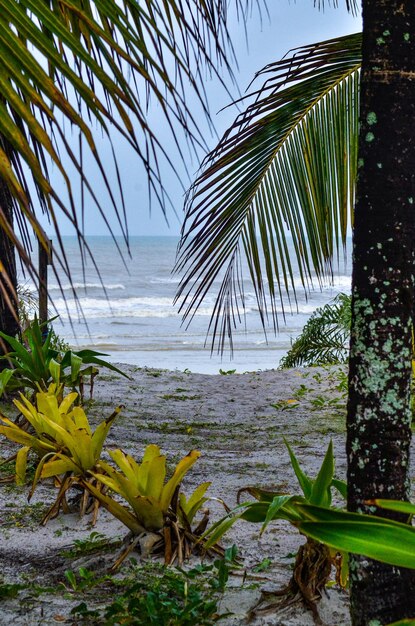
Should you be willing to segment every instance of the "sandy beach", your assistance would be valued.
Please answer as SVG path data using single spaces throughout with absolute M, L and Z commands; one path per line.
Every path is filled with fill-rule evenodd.
M 334 445 L 337 477 L 345 478 L 345 401 L 337 388 L 342 378 L 342 368 L 269 371 L 224 375 L 206 375 L 184 372 L 120 366 L 131 378 L 127 379 L 115 374 L 101 373 L 96 382 L 93 400 L 87 404 L 87 413 L 95 423 L 106 418 L 118 404 L 125 405 L 107 440 L 108 447 L 118 447 L 140 459 L 146 443 L 158 443 L 172 464 L 192 449 L 201 450 L 201 457 L 186 477 L 183 486 L 184 492 L 192 490 L 203 481 L 212 481 L 209 495 L 224 499 L 229 506 L 235 506 L 237 490 L 248 484 L 293 493 L 300 493 L 283 440 L 287 438 L 307 473 L 315 477 L 331 437 Z M 88 517 L 81 520 L 75 515 L 62 515 L 40 528 L 39 523 L 45 508 L 53 502 L 53 488 L 47 484 L 40 485 L 29 505 L 27 501 L 27 489 L 5 483 L 0 485 L 0 509 L 1 529 L 0 580 L 3 584 L 25 581 L 31 584 L 54 585 L 63 580 L 65 570 L 85 566 L 84 561 L 70 561 L 61 554 L 74 540 L 87 537 L 91 532 Z M 236 543 L 247 574 L 245 584 L 241 576 L 232 577 L 220 609 L 234 613 L 220 624 L 244 624 L 247 612 L 258 600 L 262 590 L 278 590 L 289 581 L 294 552 L 303 540 L 288 523 L 274 522 L 260 539 L 258 526 L 241 521 L 234 527 L 223 542 L 226 547 Z M 42 593 L 34 600 L 24 588 L 16 598 L 3 600 L 0 609 L 0 623 L 32 626 L 62 623 L 75 624 L 69 613 L 76 601 L 63 594 Z M 320 617 L 326 626 L 349 626 L 347 594 L 332 586 L 320 602 Z M 251 623 L 255 625 L 306 626 L 313 624 L 312 614 L 297 602 L 271 615 L 257 616 Z M 125 536 L 125 528 L 102 511 L 94 530 L 110 538 Z M 102 556 L 87 562 L 88 567 L 104 567 L 108 564 Z M 258 576 L 253 569 L 265 560 L 269 559 L 269 567 Z M 6 458 L 14 449 L 2 440 L 1 457 Z M 211 506 L 211 520 L 218 519 L 223 513 L 217 506 Z M 1 410 L 10 416 L 10 408 L 3 405 Z

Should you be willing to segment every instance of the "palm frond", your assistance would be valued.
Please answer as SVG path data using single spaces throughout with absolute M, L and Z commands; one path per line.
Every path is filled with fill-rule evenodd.
M 359 75 L 361 55 L 361 34 L 357 34 L 299 48 L 292 55 L 264 68 L 257 76 L 266 80 L 261 88 L 247 95 L 249 104 L 226 133 L 215 150 L 208 155 L 195 182 L 189 192 L 176 269 L 182 276 L 177 295 L 184 318 L 189 321 L 217 278 L 222 279 L 209 329 L 213 334 L 212 349 L 223 350 L 226 337 L 232 342 L 232 332 L 244 307 L 244 294 L 240 278 L 241 258 L 247 262 L 263 325 L 269 315 L 276 330 L 278 326 L 277 309 L 287 291 L 295 294 L 293 262 L 287 245 L 291 237 L 303 287 L 308 288 L 315 276 L 320 283 L 331 274 L 333 256 L 340 254 L 352 217 L 357 159 L 357 133 L 359 102 Z
M 184 130 L 191 150 L 206 144 L 187 104 L 189 86 L 208 115 L 201 77 L 206 70 L 217 74 L 221 65 L 230 72 L 229 53 L 232 49 L 228 29 L 227 3 L 223 0 L 155 0 L 144 2 L 137 0 L 63 0 L 0 0 L 0 51 L 2 62 L 0 73 L 0 180 L 7 185 L 14 199 L 15 226 L 0 209 L 0 226 L 15 246 L 24 264 L 30 267 L 28 225 L 35 231 L 42 244 L 46 244 L 39 222 L 39 206 L 47 213 L 59 239 L 61 263 L 69 277 L 70 269 L 59 234 L 59 213 L 67 216 L 81 240 L 84 206 L 77 210 L 73 172 L 78 176 L 83 198 L 97 206 L 104 220 L 109 225 L 108 202 L 104 203 L 83 163 L 93 162 L 125 240 L 128 235 L 119 164 L 114 163 L 115 173 L 111 179 L 101 158 L 102 151 L 97 144 L 92 130 L 95 125 L 108 140 L 109 154 L 112 149 L 110 128 L 134 149 L 143 163 L 149 178 L 150 194 L 157 198 L 164 211 L 168 200 L 161 179 L 159 159 L 165 159 L 175 171 L 175 166 L 160 140 L 158 129 L 151 128 L 148 121 L 149 98 L 154 99 L 165 117 L 166 125 L 181 152 L 178 130 Z M 253 0 L 235 0 L 237 7 L 244 11 Z M 79 134 L 79 150 L 70 136 Z M 53 165 L 56 172 L 52 181 L 49 171 Z M 113 181 L 118 179 L 119 187 L 114 189 Z
M 348 11 L 354 15 L 357 15 L 360 9 L 360 5 L 358 0 L 345 0 L 346 7 Z M 326 2 L 329 6 L 332 5 L 337 8 L 339 3 L 338 0 L 314 0 L 314 5 L 317 5 L 319 9 L 324 9 Z

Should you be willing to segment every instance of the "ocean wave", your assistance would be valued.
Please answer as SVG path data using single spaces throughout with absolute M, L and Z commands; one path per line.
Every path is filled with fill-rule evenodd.
M 118 298 L 109 299 L 99 298 L 81 297 L 77 300 L 70 298 L 54 298 L 54 304 L 62 320 L 83 318 L 87 321 L 102 319 L 110 320 L 115 324 L 122 324 L 126 318 L 163 318 L 180 316 L 178 305 L 174 306 L 171 298 L 157 296 L 153 297 L 146 296 L 142 297 Z M 296 314 L 308 316 L 324 303 L 319 298 L 312 302 L 288 303 L 284 303 L 283 307 L 279 304 L 276 310 L 278 314 L 282 314 L 284 309 L 285 315 Z M 215 311 L 215 297 L 206 298 L 204 305 L 195 310 L 195 316 L 199 317 L 203 316 L 210 317 Z M 258 314 L 258 306 L 255 297 L 245 299 L 245 308 L 240 309 L 241 314 Z
M 121 283 L 111 283 L 105 284 L 90 282 L 85 283 L 81 282 L 74 282 L 72 285 L 68 283 L 63 284 L 60 286 L 57 284 L 51 284 L 47 287 L 51 291 L 73 291 L 73 289 L 78 290 L 96 289 L 107 290 L 124 290 L 127 288 Z

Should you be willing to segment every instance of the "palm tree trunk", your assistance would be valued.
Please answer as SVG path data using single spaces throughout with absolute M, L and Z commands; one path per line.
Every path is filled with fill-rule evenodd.
M 0 330 L 9 335 L 15 336 L 19 329 L 17 306 L 17 276 L 16 269 L 15 250 L 4 230 L 0 228 Z M 1 210 L 9 224 L 13 224 L 13 212 L 12 197 L 6 184 L 0 178 L 0 206 Z M 0 356 L 7 348 L 4 342 L 0 342 Z M 4 361 L 0 361 L 0 371 L 8 364 Z
M 347 440 L 349 497 L 349 510 L 387 515 L 364 502 L 372 497 L 403 499 L 408 499 L 409 477 L 409 451 L 411 432 L 411 409 L 410 405 L 412 312 L 414 305 L 415 181 L 415 4 L 413 0 L 363 0 L 363 46 L 357 199 L 355 211 L 352 319 Z M 350 567 L 352 619 L 353 626 L 366 626 L 370 623 L 383 625 L 405 617 L 415 617 L 415 572 L 386 565 L 354 555 Z

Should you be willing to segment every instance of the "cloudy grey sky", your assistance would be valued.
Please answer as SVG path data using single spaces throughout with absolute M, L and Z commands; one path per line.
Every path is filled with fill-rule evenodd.
M 233 38 L 239 69 L 235 68 L 235 74 L 241 93 L 247 88 L 255 73 L 267 64 L 278 60 L 292 48 L 359 31 L 361 27 L 360 17 L 354 17 L 347 13 L 344 2 L 339 2 L 342 6 L 336 9 L 327 6 L 323 13 L 313 6 L 313 0 L 299 0 L 293 3 L 286 0 L 272 0 L 268 2 L 270 18 L 263 14 L 262 26 L 257 14 L 247 23 L 248 46 L 243 24 L 232 24 Z M 173 211 L 168 212 L 170 228 L 160 210 L 155 204 L 149 216 L 146 175 L 142 170 L 137 157 L 126 150 L 121 146 L 115 145 L 122 176 L 130 235 L 175 235 L 179 233 L 183 207 L 183 189 L 173 175 L 166 170 L 164 181 L 178 215 L 174 215 Z M 217 80 L 209 80 L 204 84 L 208 94 L 209 104 L 218 135 L 222 134 L 230 124 L 236 115 L 235 109 L 218 112 L 231 101 Z M 103 235 L 108 234 L 107 228 L 95 209 L 87 207 L 85 223 L 85 231 L 87 235 Z M 198 166 L 198 160 L 189 158 L 186 164 L 191 178 L 187 179 L 182 166 L 183 184 L 187 187 Z M 200 115 L 202 128 L 206 125 L 205 138 L 210 148 L 213 148 L 217 140 L 211 133 L 203 119 L 203 115 L 196 109 L 196 115 Z M 166 146 L 176 164 L 179 160 L 170 137 L 166 134 Z M 149 115 L 158 124 L 158 110 L 152 110 Z M 68 226 L 62 224 L 62 234 L 73 234 Z M 163 142 L 163 126 L 156 130 Z M 238 93 L 234 90 L 235 98 Z

